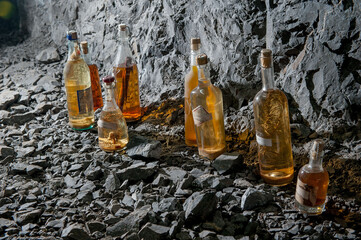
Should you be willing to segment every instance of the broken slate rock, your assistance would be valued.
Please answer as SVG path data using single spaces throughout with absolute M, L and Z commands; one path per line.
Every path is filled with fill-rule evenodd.
M 0 160 L 4 159 L 9 156 L 13 156 L 15 153 L 13 148 L 7 146 L 1 145 L 0 148 Z
M 141 180 L 145 180 L 152 176 L 156 171 L 158 167 L 157 163 L 156 162 L 145 164 L 144 162 L 140 162 L 132 165 L 130 167 L 117 171 L 116 175 L 120 181 L 124 181 L 127 180 L 131 182 L 135 182 Z
M 4 90 L 0 92 L 0 109 L 2 110 L 6 110 L 12 104 L 18 100 L 20 96 L 19 92 L 15 91 L 8 90 Z
M 106 179 L 104 185 L 106 192 L 113 192 L 119 188 L 121 183 L 120 182 L 117 176 L 117 175 L 112 172 L 111 172 Z
M 171 228 L 167 227 L 150 223 L 147 223 L 139 232 L 139 234 L 138 234 L 141 239 L 158 240 L 165 239 L 167 236 L 170 229 Z
M 241 170 L 241 166 L 243 162 L 243 156 L 236 152 L 232 153 L 229 153 L 223 154 L 218 157 L 212 162 L 212 166 L 217 170 L 219 174 L 226 174 L 233 171 L 234 172 L 240 171 Z
M 82 225 L 78 224 L 72 224 L 65 228 L 62 232 L 61 237 L 66 240 L 91 240 L 91 238 L 88 234 L 84 229 Z
M 189 197 L 188 197 L 183 205 L 183 208 L 185 212 L 185 217 L 186 221 L 197 221 L 206 219 L 215 209 L 217 205 L 217 198 L 215 192 L 195 192 Z
M 263 206 L 267 204 L 267 203 L 273 199 L 272 195 L 263 191 L 262 191 L 249 187 L 243 195 L 241 201 L 241 208 L 244 210 L 250 210 L 256 207 Z
M 60 61 L 60 57 L 58 53 L 56 48 L 52 47 L 50 47 L 48 48 L 43 50 L 36 56 L 36 60 L 42 63 L 50 63 Z
M 136 135 L 134 135 L 129 138 L 131 139 L 127 146 L 127 148 L 126 152 L 128 156 L 132 158 L 159 159 L 162 151 L 162 147 L 160 142 L 155 140 L 150 140 L 142 136 Z
M 27 211 L 17 212 L 15 213 L 14 218 L 15 222 L 16 222 L 20 225 L 24 225 L 28 223 L 34 223 L 38 221 L 40 217 L 43 212 L 43 210 L 39 209 L 34 210 L 29 212 Z
M 90 221 L 92 222 L 87 222 L 86 225 L 87 229 L 91 234 L 97 231 L 102 232 L 105 228 L 105 224 L 101 222 L 97 221 Z

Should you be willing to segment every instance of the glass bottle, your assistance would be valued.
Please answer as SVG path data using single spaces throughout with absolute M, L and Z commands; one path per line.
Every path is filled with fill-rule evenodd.
M 88 66 L 90 71 L 91 82 L 93 101 L 93 107 L 94 111 L 95 111 L 103 106 L 103 101 L 101 88 L 98 70 L 97 65 L 91 62 L 91 58 L 89 52 L 88 43 L 87 41 L 83 41 L 82 43 L 81 41 L 81 46 L 83 54 L 84 61 L 86 62 Z
M 185 111 L 185 143 L 189 146 L 197 146 L 197 142 L 192 113 L 190 97 L 192 90 L 197 87 L 198 83 L 198 72 L 197 67 L 196 58 L 200 53 L 200 48 L 201 46 L 199 38 L 191 38 L 191 67 L 188 73 L 185 78 L 185 101 L 184 105 Z
M 265 182 L 271 185 L 281 186 L 289 183 L 292 181 L 294 172 L 292 151 L 291 142 L 290 125 L 287 99 L 284 93 L 274 86 L 272 51 L 268 49 L 263 49 L 261 52 L 261 68 L 263 87 L 256 95 L 253 103 L 256 134 L 256 138 L 258 145 L 258 157 L 260 169 L 260 173 Z
M 199 153 L 202 156 L 212 160 L 219 156 L 226 150 L 225 133 L 224 127 L 223 104 L 222 93 L 220 89 L 212 85 L 210 81 L 210 74 L 207 66 L 208 60 L 207 55 L 204 54 L 197 56 L 198 72 L 198 85 L 191 93 L 191 104 Z
M 138 71 L 137 66 L 132 56 L 131 50 L 129 46 L 128 39 L 127 27 L 124 23 L 119 25 L 120 35 L 120 45 L 116 57 L 115 63 L 113 69 L 113 73 L 115 77 L 116 81 L 115 94 L 115 99 L 117 104 L 122 111 L 123 115 L 127 122 L 135 121 L 140 119 L 141 115 L 140 101 L 139 88 Z
M 99 146 L 102 150 L 109 152 L 120 150 L 124 148 L 127 144 L 129 140 L 128 135 L 127 125 L 122 113 L 115 101 L 114 94 L 114 84 L 115 80 L 113 76 L 108 76 L 103 79 L 106 94 L 105 97 L 105 103 L 100 115 L 98 122 L 98 126 Z
M 81 58 L 79 46 L 77 42 L 77 31 L 68 31 L 67 35 L 68 41 L 68 60 L 66 64 L 64 69 L 63 74 L 65 81 L 65 86 L 67 99 L 67 103 L 69 116 L 69 125 L 75 130 L 84 130 L 92 128 L 94 124 L 94 116 L 92 95 L 91 88 L 90 72 L 88 67 L 84 60 Z
M 329 183 L 329 176 L 327 170 L 322 167 L 324 143 L 322 140 L 318 139 L 314 141 L 313 146 L 310 152 L 310 159 L 309 163 L 303 166 L 300 170 L 298 176 L 295 197 L 296 201 L 295 202 L 296 207 L 301 211 L 311 215 L 316 215 L 321 214 L 325 206 L 328 185 Z

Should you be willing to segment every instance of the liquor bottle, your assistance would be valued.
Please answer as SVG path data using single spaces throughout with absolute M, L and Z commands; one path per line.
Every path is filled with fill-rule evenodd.
M 199 38 L 191 38 L 191 66 L 189 71 L 185 78 L 185 101 L 184 105 L 185 113 L 185 143 L 189 146 L 197 146 L 197 142 L 192 113 L 190 97 L 192 90 L 197 87 L 198 83 L 198 72 L 197 67 L 196 58 L 200 53 L 200 48 L 201 46 Z
M 115 64 L 113 68 L 113 73 L 116 79 L 115 96 L 116 102 L 119 107 L 122 111 L 123 115 L 127 122 L 135 121 L 140 119 L 141 115 L 140 101 L 139 88 L 138 71 L 137 66 L 132 56 L 131 50 L 129 46 L 128 40 L 128 36 L 127 27 L 124 23 L 119 25 L 120 35 L 120 45 L 116 57 Z
M 77 31 L 67 31 L 68 45 L 68 60 L 66 64 L 64 69 L 63 74 L 65 81 L 65 86 L 67 99 L 67 103 L 69 116 L 69 125 L 75 130 L 84 130 L 92 128 L 94 124 L 94 116 L 92 95 L 91 88 L 90 72 L 88 67 L 84 60 L 81 58 L 79 46 L 77 42 Z
M 204 54 L 197 56 L 198 72 L 198 85 L 191 93 L 191 104 L 197 140 L 198 150 L 200 155 L 209 159 L 212 160 L 219 156 L 226 150 L 225 133 L 224 127 L 223 104 L 222 93 L 220 89 L 212 85 L 210 81 L 210 74 L 207 66 L 208 60 L 207 55 Z
M 105 93 L 105 103 L 100 115 L 98 122 L 98 126 L 99 146 L 102 150 L 109 152 L 120 150 L 126 146 L 128 142 L 128 134 L 127 125 L 122 113 L 115 101 L 114 92 L 114 84 L 115 80 L 113 76 L 109 76 L 104 78 L 103 79 L 106 95 Z
M 313 146 L 310 152 L 310 159 L 309 163 L 303 166 L 300 170 L 298 176 L 295 197 L 296 201 L 295 202 L 296 207 L 301 211 L 311 215 L 316 215 L 321 214 L 325 206 L 328 185 L 329 183 L 329 176 L 327 170 L 322 167 L 323 155 L 324 143 L 321 139 L 314 140 Z
M 256 95 L 253 103 L 256 134 L 256 138 L 258 145 L 258 157 L 261 176 L 265 182 L 271 185 L 280 186 L 288 184 L 292 181 L 294 172 L 292 151 L 291 142 L 290 126 L 288 104 L 285 94 L 274 86 L 272 51 L 268 49 L 263 49 L 261 52 L 261 68 L 263 87 Z
M 89 52 L 88 43 L 87 41 L 83 41 L 82 43 L 81 41 L 81 46 L 83 54 L 84 61 L 86 62 L 88 66 L 90 71 L 91 82 L 93 101 L 93 107 L 94 111 L 95 111 L 103 106 L 103 101 L 101 88 L 98 70 L 97 65 L 91 62 L 91 58 Z

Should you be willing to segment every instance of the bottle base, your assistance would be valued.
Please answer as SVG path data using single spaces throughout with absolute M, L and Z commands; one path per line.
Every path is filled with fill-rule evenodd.
M 323 212 L 325 207 L 325 203 L 324 203 L 320 205 L 311 207 L 312 206 L 306 206 L 300 203 L 296 200 L 295 201 L 295 206 L 300 212 L 305 213 L 309 215 L 319 215 Z
M 197 147 L 197 141 L 195 140 L 186 139 L 185 142 L 187 146 L 196 147 Z
M 94 126 L 94 124 L 93 124 L 89 126 L 81 126 L 77 127 L 71 126 L 72 129 L 78 131 L 88 130 L 93 128 Z
M 292 182 L 294 175 L 294 173 L 288 174 L 286 172 L 278 171 L 271 171 L 267 173 L 262 173 L 261 171 L 261 176 L 265 183 L 266 183 L 273 186 L 284 186 Z
M 226 151 L 226 150 L 225 146 L 224 148 L 212 150 L 213 151 L 207 151 L 199 149 L 199 155 L 202 157 L 206 158 L 210 160 L 214 160 L 215 159 Z

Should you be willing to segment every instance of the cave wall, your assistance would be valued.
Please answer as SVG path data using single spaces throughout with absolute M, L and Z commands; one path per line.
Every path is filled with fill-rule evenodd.
M 243 112 L 250 112 L 253 97 L 261 88 L 258 59 L 261 49 L 266 47 L 266 20 L 267 10 L 266 3 L 260 0 L 250 1 L 231 0 L 227 1 L 213 0 L 197 1 L 177 0 L 149 1 L 145 0 L 103 1 L 82 0 L 78 1 L 68 0 L 59 1 L 43 0 L 18 0 L 24 11 L 21 21 L 29 34 L 30 40 L 42 39 L 42 44 L 33 44 L 36 49 L 41 50 L 49 45 L 57 47 L 63 58 L 66 58 L 66 43 L 65 34 L 68 29 L 77 29 L 81 38 L 93 43 L 94 50 L 93 58 L 100 68 L 102 73 L 110 74 L 117 46 L 117 24 L 124 23 L 130 25 L 132 32 L 131 45 L 138 51 L 137 56 L 140 72 L 141 99 L 144 106 L 163 101 L 169 98 L 181 99 L 183 95 L 183 79 L 189 65 L 190 45 L 190 37 L 200 37 L 203 44 L 203 51 L 210 57 L 213 83 L 221 88 L 223 92 L 226 112 L 233 109 L 233 115 L 242 116 Z M 361 81 L 360 16 L 361 2 L 356 0 L 352 1 L 304 1 L 270 0 L 269 14 L 273 24 L 272 34 L 268 35 L 274 55 L 274 62 L 277 86 L 286 92 L 290 102 L 291 122 L 303 124 L 320 133 L 333 133 L 348 134 L 361 126 Z M 248 113 L 248 122 L 253 117 Z

